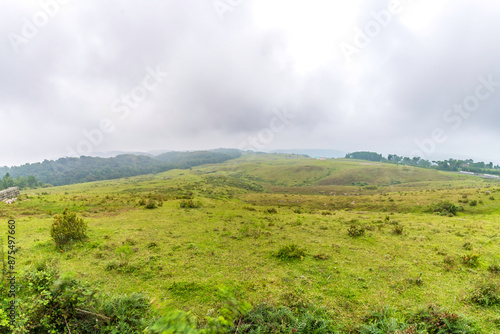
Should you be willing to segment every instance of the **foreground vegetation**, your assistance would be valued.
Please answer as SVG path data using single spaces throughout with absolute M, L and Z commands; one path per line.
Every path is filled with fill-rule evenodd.
M 130 178 L 29 191 L 12 205 L 0 204 L 4 250 L 8 219 L 15 219 L 17 226 L 18 311 L 17 332 L 62 333 L 116 333 L 161 332 L 169 328 L 174 333 L 336 333 L 500 333 L 500 250 L 498 228 L 500 220 L 500 186 L 496 181 L 417 168 L 342 159 L 321 161 L 290 155 L 246 155 L 224 163 Z M 62 243 L 58 248 L 51 237 L 54 221 L 62 218 L 65 208 L 83 219 L 88 229 L 82 242 Z M 6 315 L 0 313 L 0 324 L 5 325 Z M 2 291 L 5 298 L 6 283 L 4 278 Z M 9 299 L 3 298 L 3 310 Z

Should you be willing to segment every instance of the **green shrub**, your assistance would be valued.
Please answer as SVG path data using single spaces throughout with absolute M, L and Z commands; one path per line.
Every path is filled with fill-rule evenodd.
M 303 260 L 306 255 L 305 250 L 302 248 L 295 244 L 288 244 L 290 245 L 282 246 L 275 255 L 277 258 L 283 261 L 299 260 Z
M 327 260 L 331 257 L 330 256 L 324 253 L 317 253 L 319 254 L 315 254 L 313 257 L 318 260 Z
M 157 202 L 154 200 L 150 199 L 146 205 L 145 206 L 146 209 L 156 209 L 158 206 Z
M 409 322 L 414 325 L 417 330 L 421 330 L 421 332 L 414 331 L 409 333 L 449 334 L 470 334 L 481 333 L 481 331 L 477 329 L 473 323 L 467 319 L 455 313 L 449 312 L 445 310 L 441 310 L 437 307 L 431 304 L 427 309 L 416 312 L 412 317 L 411 315 Z
M 404 227 L 402 226 L 396 225 L 392 230 L 392 234 L 398 235 L 402 235 L 404 231 Z
M 200 208 L 201 206 L 201 202 L 197 201 L 193 201 L 192 199 L 187 199 L 189 200 L 182 200 L 180 203 L 180 208 Z
M 284 306 L 276 307 L 265 304 L 261 304 L 251 311 L 230 329 L 227 333 L 250 333 L 255 334 L 259 333 L 286 334 L 292 333 L 301 334 L 324 334 L 335 333 L 332 329 L 332 322 L 328 317 L 323 310 L 314 308 L 300 309 L 294 312 L 289 308 Z
M 470 254 L 463 255 L 462 258 L 462 263 L 467 266 L 471 267 L 475 267 L 479 266 L 479 258 L 481 254 L 473 253 L 468 253 Z
M 467 242 L 463 244 L 462 247 L 463 248 L 466 250 L 470 251 L 474 248 L 473 247 L 472 243 L 468 242 Z
M 435 306 L 431 305 L 426 309 L 418 311 L 414 313 L 403 313 L 391 308 L 385 308 L 380 311 L 375 312 L 364 318 L 362 325 L 357 328 L 356 333 L 365 334 L 384 334 L 388 333 L 395 334 L 415 334 L 419 333 L 438 334 L 475 334 L 480 332 L 470 321 L 456 314 L 441 310 Z
M 347 232 L 348 232 L 348 235 L 352 237 L 357 237 L 361 236 L 365 234 L 365 229 L 356 225 L 351 225 Z
M 87 239 L 87 225 L 81 217 L 77 217 L 76 213 L 70 213 L 66 207 L 61 215 L 55 215 L 54 221 L 51 227 L 50 235 L 56 244 L 56 246 L 60 248 L 66 245 L 71 242 L 78 241 L 83 241 Z
M 469 205 L 472 206 L 477 206 L 478 202 L 477 200 L 473 200 L 469 202 Z
M 272 207 L 274 208 L 269 208 L 265 211 L 268 213 L 272 214 L 276 214 L 278 212 L 276 208 Z
M 133 334 L 138 333 L 144 329 L 147 325 L 146 320 L 147 316 L 150 311 L 150 300 L 142 294 L 138 293 L 131 293 L 133 294 L 106 298 L 106 301 L 100 308 L 105 315 L 110 319 L 104 328 L 102 333 L 119 334 Z
M 488 271 L 494 274 L 496 274 L 500 273 L 500 264 L 496 263 L 495 264 L 491 264 L 488 268 Z
M 463 211 L 463 208 L 452 203 L 448 201 L 442 201 L 429 207 L 428 211 L 431 212 L 437 213 L 444 216 L 448 216 L 446 215 L 452 216 L 456 215 L 459 211 Z
M 470 299 L 472 302 L 482 306 L 489 306 L 496 305 L 500 304 L 500 283 L 492 281 L 489 281 L 478 284 L 472 293 Z

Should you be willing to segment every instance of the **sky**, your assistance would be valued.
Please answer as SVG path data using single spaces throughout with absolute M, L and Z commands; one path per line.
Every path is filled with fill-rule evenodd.
M 500 120 L 500 1 L 496 0 L 306 0 L 1 0 L 0 8 L 0 166 L 9 166 L 69 156 L 91 155 L 111 151 L 194 150 L 224 147 L 260 151 L 280 149 L 330 149 L 348 152 L 366 150 L 428 159 L 467 158 L 499 164 Z

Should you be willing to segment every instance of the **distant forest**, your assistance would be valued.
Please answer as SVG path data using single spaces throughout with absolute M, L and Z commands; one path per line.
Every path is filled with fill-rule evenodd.
M 51 185 L 57 186 L 127 177 L 162 172 L 173 169 L 185 169 L 204 164 L 219 163 L 240 157 L 241 151 L 234 149 L 217 149 L 208 151 L 182 152 L 169 152 L 154 157 L 126 154 L 111 158 L 103 158 L 83 156 L 79 158 L 61 158 L 57 160 L 46 160 L 40 163 L 25 164 L 21 166 L 9 167 L 0 167 L 0 175 L 4 175 L 0 184 L 2 190 L 10 186 L 18 186 L 22 188 L 32 188 Z
M 500 175 L 500 165 L 493 165 L 493 163 L 475 162 L 471 159 L 463 160 L 451 159 L 440 161 L 431 161 L 416 157 L 411 158 L 390 154 L 385 158 L 380 154 L 373 152 L 362 151 L 360 152 L 348 153 L 344 158 L 366 160 L 370 161 L 391 163 L 418 167 L 429 168 L 445 171 L 452 171 L 456 172 L 461 171 L 476 173 L 482 173 Z

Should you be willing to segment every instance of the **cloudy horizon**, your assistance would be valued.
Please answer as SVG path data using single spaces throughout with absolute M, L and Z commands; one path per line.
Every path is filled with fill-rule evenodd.
M 495 148 L 500 141 L 500 41 L 496 35 L 500 30 L 500 2 L 493 0 L 399 0 L 308 1 L 260 0 L 153 0 L 141 3 L 129 0 L 39 0 L 7 0 L 0 4 L 0 103 L 0 167 L 59 158 L 113 151 L 192 150 L 223 147 L 268 151 L 279 149 L 328 149 L 348 152 L 365 150 L 409 156 L 419 156 L 425 159 L 467 158 L 500 164 Z

